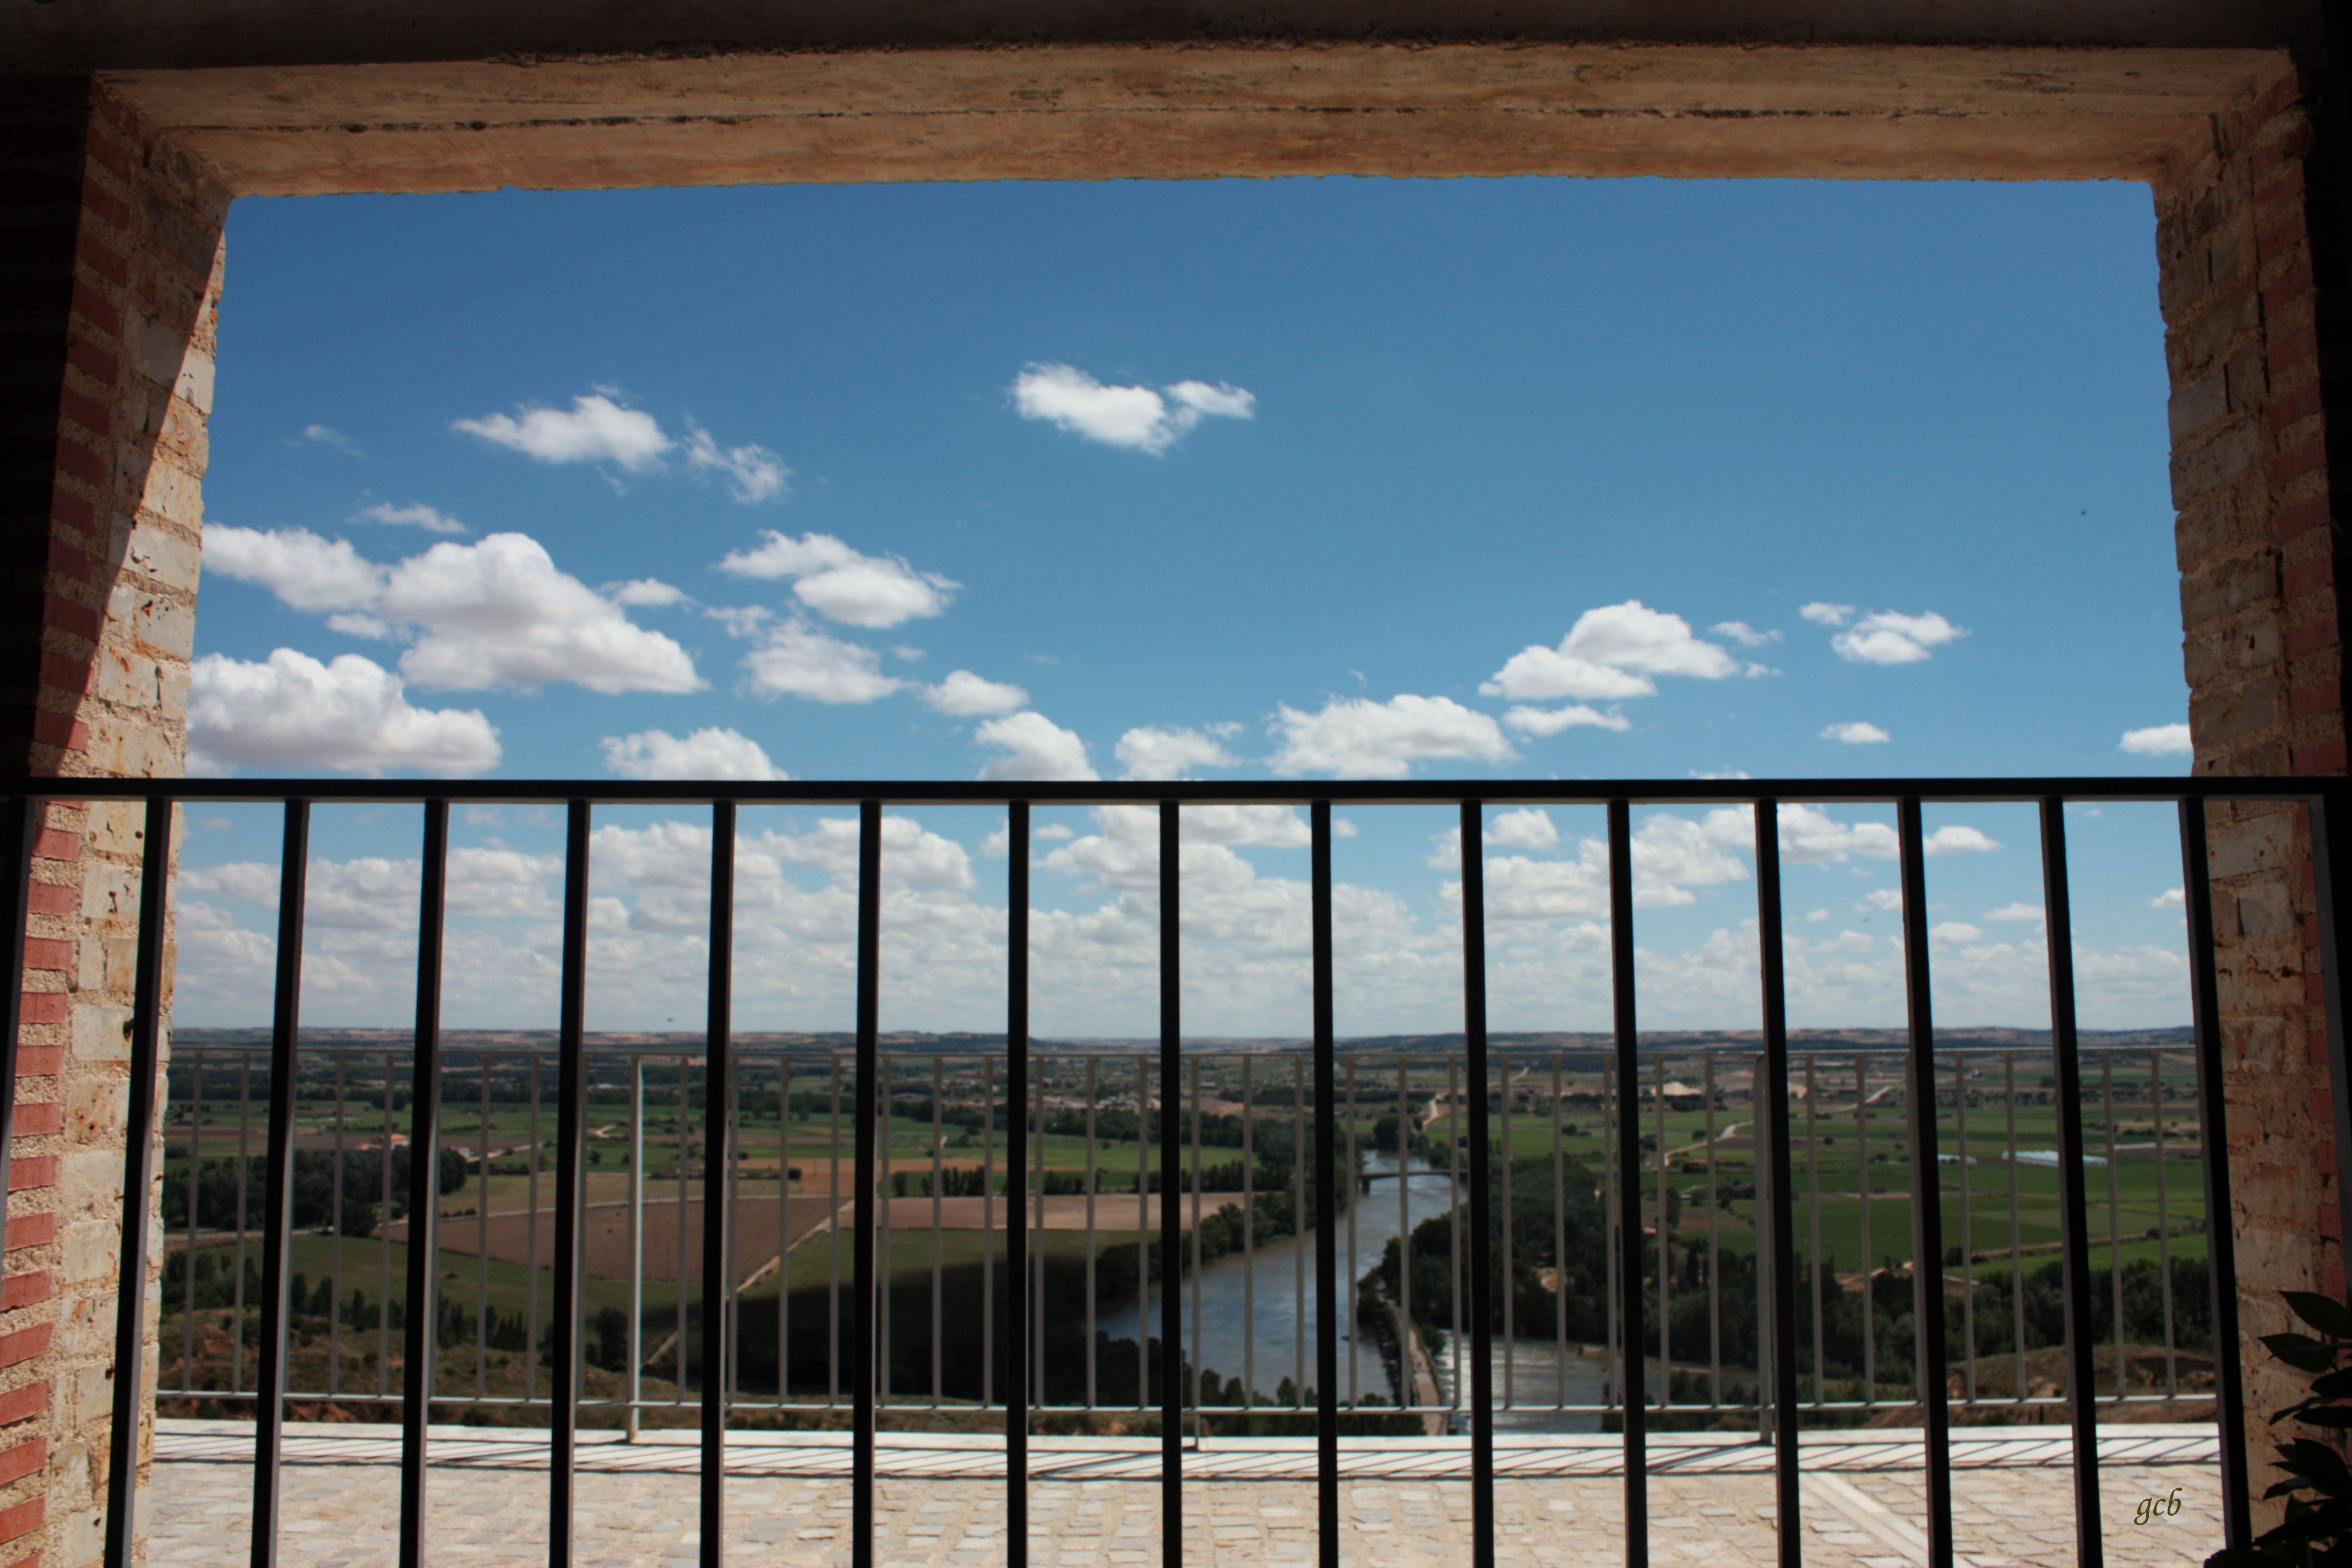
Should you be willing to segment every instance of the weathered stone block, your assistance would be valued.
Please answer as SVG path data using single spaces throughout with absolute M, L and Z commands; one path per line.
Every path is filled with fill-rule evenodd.
M 2279 938 L 2298 935 L 2297 921 L 2290 907 L 2287 888 L 2283 879 L 2263 879 L 2242 886 L 2235 902 L 2240 932 L 2250 938 Z
M 2231 408 L 2226 374 L 2218 366 L 2195 381 L 2174 391 L 2168 402 L 2168 417 L 2172 440 L 2178 444 L 2224 416 Z
M 2174 454 L 2172 496 L 2178 510 L 2234 480 L 2250 468 L 2258 448 L 2260 429 L 2251 418 L 2241 418 L 2192 448 Z
M 2216 878 L 2240 877 L 2255 871 L 2278 869 L 2285 867 L 2292 846 L 2294 818 L 2284 810 L 2242 818 L 2225 825 L 2216 824 L 2209 830 L 2209 862 Z
M 159 583 L 187 592 L 194 591 L 199 575 L 201 547 L 197 540 L 181 532 L 118 514 L 112 521 L 110 558 Z
M 194 601 L 184 602 L 132 583 L 120 583 L 110 592 L 107 613 L 110 633 L 120 627 L 135 640 L 162 654 L 185 659 L 193 653 Z
M 83 1062 L 128 1061 L 130 1055 L 129 1030 L 133 1009 L 126 1005 L 110 1005 L 89 1002 L 75 1007 L 71 1028 L 73 1055 Z

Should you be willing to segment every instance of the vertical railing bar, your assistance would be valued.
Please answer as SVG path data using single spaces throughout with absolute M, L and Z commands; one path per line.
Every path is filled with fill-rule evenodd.
M 875 1398 L 877 1411 L 889 1407 L 892 1388 L 892 1262 L 895 1253 L 892 1226 L 895 1173 L 895 1138 L 888 1121 L 894 1101 L 896 1058 L 877 1050 L 878 1082 L 876 1089 L 878 1195 L 874 1241 L 877 1259 L 871 1317 L 875 1335 L 867 1363 L 876 1377 Z
M 721 1568 L 725 1552 L 726 1386 L 722 1373 L 734 1331 L 734 1275 L 730 1258 L 733 1222 L 727 1190 L 735 1164 L 724 1144 L 737 1121 L 731 1010 L 738 805 L 730 799 L 713 801 L 705 1060 L 704 1160 L 700 1343 L 702 1451 L 699 1470 L 699 1568 Z M 779 1304 L 789 1292 L 783 1258 L 779 1256 Z M 779 1180 L 783 1183 L 785 1163 L 780 1152 Z
M 2043 868 L 2047 965 L 2050 977 L 2053 1068 L 2058 1097 L 2057 1120 L 2064 1276 L 2065 1357 L 2072 1422 L 2077 1559 L 2084 1568 L 2099 1568 L 2104 1557 L 2098 1500 L 2095 1394 L 2088 1260 L 2088 1223 L 2082 1112 L 2081 1065 L 2076 1026 L 2070 891 L 2066 860 L 2063 801 L 2046 797 L 2039 803 Z M 2231 1358 L 2217 1354 L 2217 1366 Z
M 1623 1321 L 1620 1372 L 1623 1419 L 1625 1554 L 1629 1568 L 1644 1568 L 1649 1557 L 1646 1456 L 1646 1394 L 1638 1100 L 1639 1070 L 1633 921 L 1633 875 L 1629 801 L 1621 797 L 1608 801 L 1612 966 L 1616 1089 L 1615 1129 L 1620 1237 L 1619 1310 Z M 1662 1213 L 1660 1258 L 1664 1255 Z
M 878 799 L 861 802 L 857 919 L 856 1073 L 854 1126 L 853 1293 L 848 1362 L 853 1376 L 852 1563 L 855 1568 L 875 1568 L 877 1384 L 885 1373 L 876 1363 L 877 1316 L 876 1250 L 879 1062 L 878 1026 L 882 846 L 882 806 Z
M 1179 1133 L 1181 1091 L 1180 958 L 1180 807 L 1174 800 L 1163 800 L 1159 806 L 1158 872 L 1160 1047 L 1160 1158 L 1161 1183 L 1160 1268 L 1161 1387 L 1161 1458 L 1160 1531 L 1163 1568 L 1181 1568 L 1183 1534 L 1181 1467 L 1185 1361 L 1179 1312 L 1183 1243 Z
M 1243 1349 L 1242 1408 L 1248 1411 L 1254 1403 L 1255 1325 L 1255 1226 L 1254 1058 L 1244 1056 L 1241 1060 L 1243 1205 Z M 1304 1365 L 1299 1368 L 1300 1381 L 1304 1382 Z
M 203 1169 L 201 1150 L 205 1120 L 204 1089 L 205 1066 L 211 1053 L 200 1048 L 191 1048 L 187 1053 L 190 1079 L 189 1168 L 191 1173 L 187 1199 L 185 1255 L 183 1272 L 183 1352 L 181 1365 L 181 1387 L 186 1390 L 194 1386 L 194 1360 L 195 1321 L 195 1268 L 202 1218 L 202 1185 L 196 1175 Z
M 427 1483 L 427 1432 L 434 1380 L 437 1236 L 437 1162 L 439 1122 L 441 978 L 445 941 L 449 804 L 445 796 L 425 802 L 420 901 L 415 1026 L 412 1042 L 407 1253 L 404 1298 L 403 1431 L 399 1568 L 424 1568 Z M 391 1142 L 387 1134 L 384 1164 L 389 1173 Z M 385 1106 L 392 1104 L 389 1073 L 385 1087 Z
M 1031 1079 L 1034 1121 L 1030 1136 L 1034 1194 L 1023 1206 L 1032 1226 L 1029 1245 L 1030 1407 L 1034 1410 L 1043 1405 L 1045 1371 L 1045 1185 L 1044 1148 L 1049 1064 L 1040 1061 Z
M 159 1077 L 163 1037 L 164 973 L 174 807 L 170 797 L 155 795 L 146 802 L 126 1114 L 121 1228 L 104 1559 L 106 1568 L 131 1568 L 135 1535 L 142 1426 L 153 1418 L 146 1384 L 145 1325 L 151 1226 L 158 1170 Z M 195 1184 L 190 1183 L 192 1216 Z M 193 1242 L 188 1270 L 193 1277 Z
M 2347 1050 L 2347 1037 L 2352 1037 L 2352 1020 L 2347 1020 L 2344 992 L 2347 946 L 2352 946 L 2352 927 L 2336 905 L 2336 892 L 2352 885 L 2352 834 L 2334 831 L 2339 812 L 2352 814 L 2352 797 L 2336 779 L 2307 805 L 2317 906 L 2324 1032 L 2334 1145 L 2338 1235 L 2348 1209 L 2343 1196 L 2346 1172 L 2352 1171 L 2352 1050 Z M 2333 29 L 2340 42 L 2342 28 Z M 2217 1127 L 2221 1113 L 2217 1100 Z
M 1938 1164 L 1931 976 L 1928 965 L 1928 913 L 1924 878 L 1924 843 L 1919 799 L 1907 796 L 1897 803 L 1906 1002 L 1909 1028 L 1906 1093 L 1908 1111 L 1912 1197 L 1916 1381 L 1923 1416 L 1928 1568 L 1952 1568 L 1954 1560 L 1941 1204 Z M 1864 1258 L 1865 1292 L 1869 1291 L 1868 1258 Z
M 931 1063 L 931 1094 L 930 1184 L 932 1244 L 930 1277 L 931 1405 L 934 1411 L 942 1407 L 944 1398 L 943 1308 L 944 1230 L 943 1226 L 943 1133 L 942 1102 L 944 1091 L 943 1057 L 934 1053 Z
M 2108 1212 L 2109 1270 L 2111 1289 L 2111 1339 L 2117 1399 L 2124 1399 L 2128 1394 L 2122 1278 L 2119 1188 L 2117 1172 L 2118 1155 L 2112 1050 L 2103 1049 L 2099 1052 L 2105 1137 Z
M 388 1222 L 379 1228 L 379 1263 L 380 1307 L 378 1314 L 377 1398 L 381 1400 L 388 1397 L 390 1354 L 391 1246 L 388 1223 L 392 1211 L 393 1186 L 391 1156 L 394 1125 L 393 1110 L 395 1054 L 389 1050 L 385 1052 L 381 1100 L 383 1113 L 379 1171 L 381 1184 L 379 1211 Z M 404 1563 L 403 1568 L 414 1568 L 414 1564 Z
M 1031 1288 L 1026 1198 L 1030 1181 L 1030 1133 L 1027 1126 L 1030 1087 L 1030 910 L 1031 813 L 1026 801 L 1008 803 L 1007 1101 L 1013 1111 L 1007 1152 L 1009 1201 L 1007 1234 L 1007 1371 L 1005 1421 L 1006 1553 L 1008 1568 L 1024 1568 L 1028 1560 L 1028 1452 L 1032 1385 L 1030 1321 L 1042 1309 Z M 1042 1114 L 1035 1131 L 1042 1137 Z
M 690 1119 L 689 1058 L 682 1052 L 676 1058 L 675 1152 L 673 1172 L 675 1212 L 673 1231 L 676 1281 L 673 1318 L 673 1394 L 670 1403 L 682 1406 L 686 1402 L 688 1342 L 688 1240 L 690 1234 L 688 1177 L 691 1147 Z M 708 1193 L 709 1138 L 705 1136 L 705 1188 Z
M 1777 1562 L 1780 1568 L 1800 1568 L 1802 1559 L 1799 1386 L 1796 1351 L 1793 1187 L 1790 1143 L 1789 1060 L 1780 852 L 1776 800 L 1763 799 L 1754 805 L 1754 857 L 1757 868 L 1760 1016 L 1764 1048 L 1762 1099 L 1750 1098 L 1760 1117 L 1757 1142 L 1769 1219 L 1763 1247 L 1769 1309 L 1771 1427 L 1775 1454 Z M 1818 1246 L 1813 1272 L 1817 1389 L 1820 1376 L 1820 1309 Z M 1807 1101 L 1810 1146 L 1812 1101 L 1810 1075 Z M 1819 1205 L 1816 1196 L 1814 1220 L 1817 1234 Z
M 1149 1060 L 1139 1052 L 1136 1058 L 1137 1181 L 1138 1218 L 1136 1325 L 1138 1412 L 1147 1411 L 1150 1403 L 1150 1362 L 1149 1315 L 1152 1299 L 1150 1285 L 1153 1252 L 1151 1240 L 1150 1158 L 1151 1106 Z M 1163 1332 L 1169 1319 L 1163 1306 Z
M 1464 947 L 1464 1019 L 1467 1079 L 1478 1101 L 1470 1121 L 1470 1257 L 1472 1523 L 1471 1559 L 1474 1568 L 1490 1568 L 1496 1558 L 1494 1424 L 1491 1341 L 1492 1203 L 1489 1185 L 1493 1157 L 1486 1103 L 1492 1074 L 1488 1039 L 1484 886 L 1483 803 L 1469 799 L 1461 804 L 1459 824 L 1460 906 Z M 1509 1157 L 1507 1136 L 1509 1088 L 1507 1063 L 1503 1093 L 1506 1138 L 1506 1182 Z M 1510 1247 L 1507 1234 L 1505 1253 L 1507 1268 Z
M 1324 1568 L 1339 1568 L 1341 1559 L 1339 1515 L 1337 1284 L 1335 1016 L 1330 803 L 1319 799 L 1310 805 L 1315 1127 L 1318 1557 Z
M 487 1355 L 489 1238 L 488 1185 L 489 1178 L 488 1151 L 492 1129 L 490 1107 L 492 1057 L 487 1050 L 478 1054 L 478 1126 L 476 1215 L 477 1218 L 477 1286 L 475 1372 L 476 1399 L 487 1398 Z
M 790 1332 L 793 1310 L 793 1053 L 787 1051 L 776 1058 L 776 1406 L 793 1402 L 793 1336 Z
M 1410 1063 L 1401 1059 L 1398 1065 L 1397 1103 L 1399 1132 L 1397 1190 L 1400 1257 L 1398 1277 L 1400 1319 L 1408 1336 L 1413 1334 L 1412 1309 L 1412 1230 L 1410 1221 L 1408 1167 L 1413 1133 L 1409 1085 Z M 1411 1342 L 1400 1346 L 1400 1404 L 1412 1405 L 1416 1387 Z
M 998 1103 L 996 1097 L 996 1066 L 993 1058 L 983 1058 L 981 1067 L 982 1115 L 981 1182 L 983 1246 L 982 1259 L 982 1379 L 983 1409 L 995 1404 L 995 1347 L 997 1333 L 994 1285 L 996 1263 L 995 1205 L 995 1141 Z
M 298 1056 L 310 805 L 307 800 L 288 799 L 284 810 L 272 1034 L 264 1219 L 261 1353 L 257 1368 L 250 1568 L 276 1568 L 281 1500 L 282 1443 L 289 1342 L 290 1252 Z M 329 1204 L 337 1236 L 341 1228 L 340 1182 Z M 0 1194 L 6 1192 L 5 1168 L 0 1168 Z M 192 1205 L 196 1184 L 192 1170 L 189 1189 Z
M 526 1178 L 526 1352 L 524 1360 L 525 1398 L 536 1397 L 541 1327 L 540 1308 L 540 1176 L 543 1148 L 541 1100 L 544 1061 L 541 1053 L 533 1052 L 527 1055 L 528 1071 L 526 1096 L 530 1151 Z
M 2199 1126 L 2212 1311 L 2217 1419 L 2225 1546 L 2243 1550 L 2252 1536 L 2251 1479 L 2245 1445 L 2244 1393 L 2239 1320 L 2225 1086 L 2205 804 L 2193 798 L 2179 803 L 2185 917 L 2196 1056 Z M 2339 887 L 2331 851 L 2341 840 L 2329 828 L 2339 795 L 2315 802 L 2311 815 L 2324 988 L 2336 1102 L 2342 1113 L 2347 1080 L 2342 1072 L 2345 1018 L 2340 938 L 2347 933 L 2335 900 Z
M 1554 1050 L 1551 1058 L 1551 1079 L 1553 1167 L 1556 1368 L 1555 1408 L 1565 1408 L 1568 1403 L 1568 1347 L 1567 1317 L 1566 1166 L 1563 1096 L 1562 1054 Z
M 1097 1143 L 1098 1058 L 1089 1055 L 1085 1063 L 1084 1089 L 1086 1103 L 1086 1282 L 1085 1287 L 1086 1404 L 1090 1413 L 1098 1407 L 1097 1297 L 1097 1205 L 1098 1166 Z
M 1719 1268 L 1719 1193 L 1717 1155 L 1716 1054 L 1710 1050 L 1703 1058 L 1703 1093 L 1706 1104 L 1705 1128 L 1708 1202 L 1707 1276 L 1711 1389 L 1709 1406 L 1719 1408 L 1723 1402 L 1722 1347 L 1720 1309 L 1722 1292 Z
M 331 1403 L 340 1394 L 341 1332 L 345 1304 L 342 1293 L 345 1176 L 344 1157 L 347 1119 L 347 1079 L 345 1057 L 340 1050 L 335 1054 L 335 1127 L 331 1160 L 333 1226 L 330 1249 L 331 1310 L 328 1325 L 328 1396 Z
M 584 798 L 568 802 L 557 1050 L 557 1142 L 552 1309 L 551 1321 L 549 1568 L 568 1568 L 575 1552 L 577 1412 L 582 1394 L 583 1288 L 586 1111 L 585 1008 L 593 807 Z M 535 1173 L 540 1160 L 536 1124 L 530 1165 Z M 705 1382 L 711 1382 L 712 1365 L 705 1362 Z M 535 1247 L 531 1296 L 536 1299 Z M 710 1552 L 709 1532 L 706 1527 L 705 1553 Z
M 626 1432 L 631 1442 L 638 1436 L 643 1388 L 644 1345 L 642 1341 L 645 1228 L 644 1204 L 646 1186 L 646 1128 L 645 1063 L 643 1056 L 633 1053 L 628 1059 L 629 1126 L 627 1223 L 629 1248 L 626 1399 Z

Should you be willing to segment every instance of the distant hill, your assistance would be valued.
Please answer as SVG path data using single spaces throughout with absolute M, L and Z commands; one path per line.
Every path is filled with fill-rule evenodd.
M 1006 1037 L 1000 1034 L 887 1031 L 878 1037 L 883 1049 L 924 1055 L 1003 1055 Z M 740 1031 L 732 1037 L 736 1047 L 756 1054 L 851 1052 L 856 1041 L 850 1032 Z M 1761 1031 L 1641 1031 L 1639 1047 L 1651 1052 L 1761 1051 Z M 1606 1053 L 1613 1048 L 1613 1035 L 1597 1032 L 1498 1032 L 1489 1036 L 1489 1047 L 1497 1052 Z M 1937 1049 L 2049 1049 L 2050 1031 L 1998 1026 L 1938 1026 L 1934 1040 Z M 1800 1050 L 1895 1050 L 1908 1047 L 1908 1033 L 1901 1028 L 1792 1029 L 1789 1043 Z M 1355 1053 L 1435 1056 L 1462 1051 L 1465 1037 L 1458 1033 L 1343 1037 L 1338 1047 Z M 634 1049 L 659 1053 L 700 1054 L 706 1038 L 701 1032 L 608 1031 L 587 1036 L 591 1051 Z M 405 1050 L 413 1041 L 410 1029 L 304 1028 L 301 1040 L 306 1049 Z M 441 1036 L 445 1050 L 552 1050 L 556 1031 L 447 1029 Z M 2187 1049 L 2194 1044 L 2190 1027 L 2079 1031 L 2080 1043 L 2090 1047 Z M 1186 1050 L 1241 1054 L 1294 1053 L 1309 1049 L 1307 1037 L 1185 1037 Z M 1048 1053 L 1149 1054 L 1158 1050 L 1158 1038 L 1036 1037 L 1031 1048 Z M 180 1028 L 173 1031 L 175 1043 L 191 1047 L 264 1047 L 271 1040 L 268 1026 L 244 1028 Z

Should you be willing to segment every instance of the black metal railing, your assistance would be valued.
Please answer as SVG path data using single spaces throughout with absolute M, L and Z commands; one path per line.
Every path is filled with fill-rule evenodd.
M 45 799 L 142 801 L 147 805 L 131 1044 L 113 1430 L 109 1470 L 107 1568 L 129 1568 L 160 1164 L 164 933 L 175 803 L 261 801 L 284 805 L 257 1372 L 254 1568 L 275 1568 L 287 1346 L 305 873 L 313 803 L 422 801 L 423 874 L 411 1073 L 406 1310 L 403 1336 L 402 1568 L 425 1559 L 426 1423 L 436 1394 L 436 1175 L 447 1067 L 440 1014 L 451 803 L 563 802 L 567 809 L 560 1027 L 555 1044 L 554 1304 L 550 1321 L 550 1564 L 569 1565 L 584 1342 L 581 1294 L 589 1050 L 584 1029 L 590 829 L 596 805 L 705 806 L 712 812 L 707 1089 L 711 1128 L 732 1128 L 733 874 L 738 807 L 855 804 L 859 811 L 850 1309 L 845 1325 L 853 1456 L 852 1562 L 873 1563 L 877 1401 L 877 1143 L 883 1079 L 878 1016 L 884 804 L 991 805 L 1009 814 L 1010 917 L 1004 1096 L 1029 1105 L 1029 812 L 1034 805 L 1157 807 L 1163 867 L 1177 864 L 1181 811 L 1189 805 L 1271 804 L 1307 807 L 1312 854 L 1314 1402 L 1321 1561 L 1339 1553 L 1340 1382 L 1337 1276 L 1340 1060 L 1334 1031 L 1331 808 L 1336 804 L 1456 806 L 1460 812 L 1465 1081 L 1492 1083 L 1486 987 L 1483 809 L 1491 805 L 1606 806 L 1613 1026 L 1610 1143 L 1620 1390 L 1639 1389 L 1645 1262 L 1631 811 L 1635 805 L 1753 807 L 1761 1012 L 1759 1300 L 1766 1303 L 1764 1388 L 1758 1397 L 1775 1448 L 1780 1562 L 1800 1560 L 1797 1272 L 1780 802 L 1895 802 L 1909 1032 L 1905 1079 L 1916 1352 L 1931 1564 L 1954 1561 L 1945 1316 L 1947 1304 L 1922 803 L 2027 801 L 2039 806 L 2056 1101 L 2069 1401 L 2080 1562 L 2100 1562 L 2090 1226 L 2063 806 L 2077 800 L 2179 805 L 2227 1538 L 2242 1544 L 2250 1532 L 2205 802 L 2240 799 L 2308 806 L 2315 858 L 2338 1153 L 2347 1150 L 2341 928 L 2335 890 L 2352 876 L 2352 792 L 2307 780 L 1906 780 L 1565 784 L 674 784 L 16 781 L 0 842 L 16 850 L 7 940 L 19 953 L 26 933 L 25 880 Z M 1468 1445 L 1472 1465 L 1472 1561 L 1495 1558 L 1495 1410 L 1489 1331 L 1494 1174 L 1489 1118 L 1468 1116 Z M 722 1561 L 730 1312 L 705 1310 L 696 1327 L 701 1365 L 701 1557 Z M 1004 1335 L 1006 1552 L 1024 1559 L 1032 1336 L 1018 1326 Z M 1160 1103 L 1183 1103 L 1180 878 L 1160 880 Z M 1160 1336 L 1163 1552 L 1180 1562 L 1187 1370 L 1181 1334 Z M 1645 1402 L 1621 1400 L 1629 1563 L 1648 1561 Z M 1172 1114 L 1159 1142 L 1160 1278 L 1184 1274 L 1184 1180 Z M 702 1218 L 701 1300 L 730 1300 L 726 1205 L 708 1180 Z M 1004 1283 L 1008 1325 L 1027 1325 L 1035 1310 L 1025 1226 L 1009 1225 Z M 1009 1137 L 1006 1190 L 1031 1190 L 1029 1140 Z

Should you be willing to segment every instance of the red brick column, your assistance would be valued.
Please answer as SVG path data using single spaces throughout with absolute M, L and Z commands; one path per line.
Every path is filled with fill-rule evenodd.
M 2301 74 L 2289 70 L 2217 121 L 2206 159 L 2157 195 L 2162 299 L 2171 383 L 2172 464 L 2190 716 L 2198 773 L 2342 774 L 2347 769 L 2339 571 L 2343 496 L 2352 496 L 2352 397 L 2337 374 L 2347 344 L 2344 275 Z M 2227 1069 L 2228 1131 L 2250 1408 L 2249 1448 L 2261 1490 L 2271 1450 L 2265 1417 L 2297 1396 L 2254 1336 L 2290 1327 L 2278 1293 L 2286 1288 L 2345 1292 L 2342 1234 L 2307 816 L 2300 808 L 2215 806 L 2210 816 Z
M 0 774 L 173 776 L 181 770 L 225 195 L 143 122 L 86 80 L 0 83 L 0 173 L 12 193 L 0 216 Z M 19 1099 L 0 1289 L 0 1564 L 79 1568 L 100 1556 L 111 1388 L 129 1009 L 142 819 L 138 810 L 62 802 L 49 807 L 36 848 L 21 1037 L 13 1055 Z

